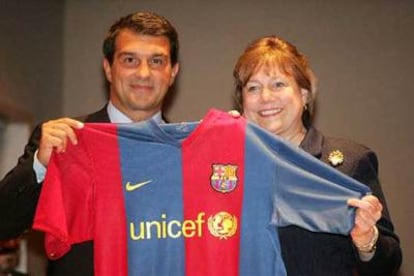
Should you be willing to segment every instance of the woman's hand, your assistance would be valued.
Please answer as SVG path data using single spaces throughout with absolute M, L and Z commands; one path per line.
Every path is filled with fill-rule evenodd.
M 383 207 L 378 198 L 372 195 L 368 195 L 360 199 L 348 199 L 348 205 L 352 206 L 357 208 L 356 213 L 354 226 L 350 234 L 352 238 L 354 244 L 359 250 L 367 248 L 370 244 L 374 245 L 378 234 L 378 230 L 376 229 L 376 225 L 377 221 L 381 218 L 382 214 Z
M 230 110 L 229 112 L 228 110 L 228 114 L 234 118 L 238 118 L 242 115 L 236 110 Z

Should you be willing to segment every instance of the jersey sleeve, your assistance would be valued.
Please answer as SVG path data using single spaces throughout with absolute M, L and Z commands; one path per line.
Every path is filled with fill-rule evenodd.
M 271 153 L 274 165 L 274 183 L 273 187 L 274 202 L 272 223 L 278 226 L 296 225 L 311 231 L 325 232 L 348 235 L 354 224 L 355 208 L 347 206 L 347 200 L 351 198 L 361 198 L 371 192 L 367 186 L 338 171 L 302 150 L 291 145 L 270 133 L 256 126 L 250 126 Z
M 69 145 L 65 153 L 53 153 L 47 169 L 46 177 L 44 181 L 35 216 L 33 228 L 40 231 L 45 232 L 45 245 L 47 256 L 51 259 L 57 259 L 61 257 L 69 251 L 72 244 L 92 239 L 93 227 L 92 214 L 93 188 L 91 160 L 83 140 L 82 130 L 77 133 L 79 142 L 77 146 Z
M 287 162 L 280 162 L 277 167 L 275 176 L 277 180 L 275 186 L 275 195 L 274 220 L 278 226 L 296 225 L 307 229 L 311 231 L 326 232 L 340 234 L 348 234 L 354 225 L 355 208 L 347 206 L 347 200 L 350 198 L 360 198 L 370 191 L 366 186 L 343 176 L 339 173 L 335 175 L 324 174 L 323 170 L 319 171 L 310 171 L 293 165 Z M 319 162 L 316 158 L 317 163 L 311 165 L 317 166 Z M 301 164 L 306 166 L 306 162 Z M 329 171 L 329 167 L 324 168 Z

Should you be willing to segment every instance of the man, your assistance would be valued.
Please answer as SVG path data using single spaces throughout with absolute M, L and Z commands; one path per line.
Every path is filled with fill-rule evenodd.
M 179 70 L 178 55 L 178 36 L 174 27 L 163 17 L 151 12 L 139 12 L 125 16 L 112 25 L 103 44 L 103 51 L 104 55 L 103 68 L 110 87 L 108 104 L 102 109 L 79 120 L 63 118 L 46 122 L 35 129 L 16 167 L 10 171 L 0 183 L 0 239 L 4 239 L 17 236 L 31 226 L 46 169 L 53 150 L 60 152 L 65 151 L 67 143 L 77 144 L 77 139 L 73 129 L 83 128 L 82 122 L 111 122 L 115 123 L 135 122 L 154 118 L 157 122 L 162 122 L 161 109 L 164 98 L 174 81 Z M 69 254 L 57 261 L 49 262 L 48 275 L 93 275 L 93 249 L 91 241 L 75 245 Z

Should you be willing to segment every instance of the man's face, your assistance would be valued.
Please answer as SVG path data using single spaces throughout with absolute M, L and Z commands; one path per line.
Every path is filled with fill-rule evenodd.
M 123 29 L 116 38 L 114 58 L 112 65 L 105 59 L 104 62 L 104 69 L 107 79 L 110 83 L 110 100 L 118 109 L 134 121 L 141 121 L 149 118 L 159 111 L 160 111 L 163 100 L 169 88 L 173 83 L 179 68 L 178 63 L 172 66 L 170 59 L 170 46 L 168 38 L 163 36 L 155 36 L 138 34 L 128 29 Z

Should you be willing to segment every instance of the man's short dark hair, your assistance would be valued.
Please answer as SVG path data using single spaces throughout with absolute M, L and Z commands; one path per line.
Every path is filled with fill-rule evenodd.
M 178 35 L 172 24 L 165 18 L 153 12 L 136 12 L 121 18 L 111 26 L 103 44 L 103 54 L 110 64 L 113 62 L 115 50 L 115 42 L 117 37 L 121 30 L 126 29 L 130 30 L 138 34 L 156 36 L 164 36 L 168 38 L 170 46 L 170 59 L 172 65 L 176 64 L 178 60 L 178 52 L 179 48 Z

